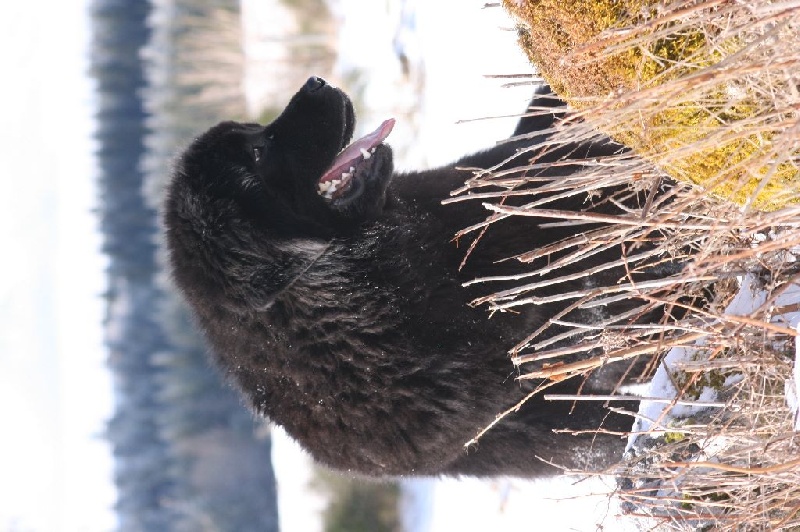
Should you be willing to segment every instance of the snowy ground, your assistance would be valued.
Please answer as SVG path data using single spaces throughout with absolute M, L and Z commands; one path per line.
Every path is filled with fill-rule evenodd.
M 623 532 L 638 530 L 634 523 L 620 518 L 617 502 L 608 495 L 614 488 L 614 480 L 609 478 L 582 479 L 577 477 L 561 477 L 553 479 L 536 481 L 504 478 L 488 480 L 470 479 L 411 479 L 403 481 L 401 508 L 405 532 L 435 532 L 500 530 L 510 532 L 537 530 L 560 531 L 590 531 L 603 529 Z M 308 487 L 312 474 L 310 457 L 302 450 L 278 428 L 273 434 L 273 459 L 278 485 L 279 510 L 282 531 L 319 532 L 323 530 L 320 516 L 326 502 L 323 496 Z
M 690 418 L 705 407 L 701 406 L 681 405 L 673 406 L 665 413 L 669 405 L 667 402 L 642 401 L 639 410 L 640 415 L 634 424 L 628 446 L 630 448 L 636 439 L 635 434 L 650 431 L 656 436 L 670 425 L 673 420 L 683 418 Z M 667 373 L 676 373 L 681 362 L 690 361 L 695 354 L 704 345 L 701 339 L 696 344 L 698 348 L 686 347 L 675 347 L 668 352 L 643 395 L 650 398 L 663 399 L 674 399 L 678 393 Z M 723 314 L 734 316 L 750 316 L 767 302 L 768 293 L 758 287 L 757 281 L 751 273 L 739 278 L 739 290 Z M 778 296 L 773 304 L 776 308 L 796 306 L 800 299 L 800 286 L 793 284 Z M 787 401 L 796 413 L 800 404 L 797 385 L 800 381 L 800 367 L 796 361 L 794 378 L 786 384 Z M 800 326 L 800 312 L 788 312 L 774 316 L 772 322 L 797 330 Z M 712 403 L 717 400 L 717 393 L 712 387 L 704 387 L 695 403 L 702 405 Z M 729 387 L 731 379 L 735 379 L 740 376 L 730 376 L 724 387 Z M 800 342 L 797 349 L 800 354 Z

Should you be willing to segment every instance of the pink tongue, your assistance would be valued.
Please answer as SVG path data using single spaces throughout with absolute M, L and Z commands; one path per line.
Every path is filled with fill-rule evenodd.
M 329 181 L 340 178 L 341 174 L 349 170 L 362 155 L 361 150 L 369 150 L 381 144 L 388 136 L 391 132 L 395 124 L 395 119 L 392 118 L 385 121 L 374 131 L 355 141 L 342 151 L 334 160 L 330 169 L 326 171 L 319 181 L 320 183 Z

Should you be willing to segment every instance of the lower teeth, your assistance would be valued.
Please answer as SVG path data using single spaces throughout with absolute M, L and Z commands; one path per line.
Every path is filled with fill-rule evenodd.
M 330 200 L 335 192 L 336 193 L 341 185 L 348 182 L 352 177 L 355 171 L 355 166 L 351 166 L 348 170 L 341 174 L 341 178 L 337 180 L 333 180 L 318 184 L 318 194 Z M 375 153 L 376 148 L 374 147 L 368 150 L 362 149 L 361 150 L 363 160 L 369 160 L 371 156 Z
M 344 181 L 344 180 L 336 180 L 318 184 L 318 193 L 328 199 L 332 198 L 333 194 L 337 192 Z

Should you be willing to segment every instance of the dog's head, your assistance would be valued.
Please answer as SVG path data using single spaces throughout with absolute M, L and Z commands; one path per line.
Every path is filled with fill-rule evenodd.
M 247 219 L 261 229 L 281 236 L 327 236 L 379 213 L 384 206 L 386 189 L 393 171 L 392 150 L 383 142 L 392 130 L 394 120 L 386 120 L 374 131 L 351 143 L 355 125 L 353 106 L 346 93 L 313 76 L 292 98 L 280 116 L 268 125 L 228 122 L 219 123 L 197 139 L 183 154 L 174 177 L 173 189 L 178 185 L 208 208 L 217 203 L 221 209 Z
M 351 143 L 355 125 L 355 116 L 351 102 L 344 92 L 313 76 L 292 98 L 280 116 L 266 126 L 246 123 L 224 122 L 213 127 L 193 142 L 179 159 L 168 190 L 164 216 L 175 279 L 188 291 L 216 286 L 228 297 L 234 284 L 242 299 L 267 300 L 308 265 L 310 258 L 327 239 L 357 231 L 361 223 L 379 216 L 386 202 L 386 189 L 393 172 L 392 150 L 383 142 L 392 130 L 394 120 L 386 120 L 374 131 Z

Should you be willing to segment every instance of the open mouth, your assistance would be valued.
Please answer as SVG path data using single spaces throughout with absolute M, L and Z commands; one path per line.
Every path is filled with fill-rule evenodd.
M 395 119 L 387 119 L 376 130 L 353 142 L 339 153 L 335 158 L 330 167 L 322 176 L 318 182 L 317 188 L 320 195 L 326 199 L 333 199 L 341 196 L 351 189 L 354 181 L 371 163 L 371 158 L 377 147 L 390 135 L 395 123 Z

